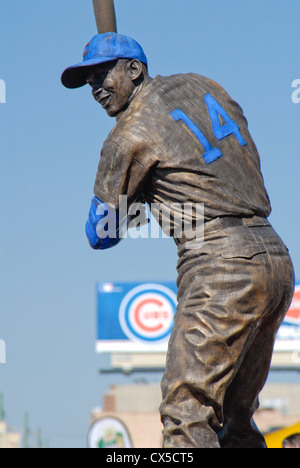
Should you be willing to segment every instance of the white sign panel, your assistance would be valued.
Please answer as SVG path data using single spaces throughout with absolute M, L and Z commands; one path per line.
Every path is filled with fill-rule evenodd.
M 128 431 L 124 423 L 120 420 L 114 417 L 103 417 L 95 422 L 91 427 L 88 434 L 88 448 L 99 448 L 112 449 L 133 448 L 132 442 Z

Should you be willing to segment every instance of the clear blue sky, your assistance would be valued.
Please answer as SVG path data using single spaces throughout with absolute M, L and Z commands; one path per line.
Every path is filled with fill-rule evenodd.
M 22 427 L 24 410 L 29 412 L 32 430 L 41 425 L 44 437 L 49 439 L 52 447 L 85 447 L 91 407 L 101 406 L 101 391 L 109 383 L 96 375 L 101 359 L 94 353 L 95 319 L 95 282 L 100 281 L 176 280 L 176 249 L 171 240 L 126 240 L 114 250 L 96 253 L 89 248 L 84 232 L 101 145 L 114 123 L 92 99 L 89 89 L 67 90 L 60 83 L 60 76 L 65 67 L 80 61 L 84 46 L 96 32 L 91 0 L 0 0 L 0 79 L 6 80 L 7 104 L 0 104 L 0 214 L 1 218 L 0 241 L 0 338 L 7 342 L 7 365 L 0 365 L 0 388 L 5 394 L 7 421 L 15 427 Z M 300 278 L 299 155 L 300 104 L 292 103 L 292 81 L 300 78 L 299 39 L 300 1 L 294 0 L 116 0 L 119 32 L 130 35 L 142 44 L 149 60 L 151 75 L 196 72 L 218 81 L 244 109 L 251 133 L 259 149 L 265 181 L 273 207 L 271 221 L 290 249 L 298 279 Z

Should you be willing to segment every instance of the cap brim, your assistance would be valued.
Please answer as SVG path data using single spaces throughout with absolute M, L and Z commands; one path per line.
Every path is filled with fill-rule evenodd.
M 98 65 L 116 60 L 115 58 L 109 57 L 98 57 L 93 59 L 82 62 L 67 68 L 63 73 L 61 77 L 61 81 L 64 86 L 68 88 L 73 89 L 81 87 L 87 84 L 86 78 L 87 76 L 87 68 Z

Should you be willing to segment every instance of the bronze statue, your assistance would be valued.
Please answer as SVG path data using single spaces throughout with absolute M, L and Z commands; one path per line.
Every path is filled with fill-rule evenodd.
M 62 76 L 62 83 L 72 89 L 89 83 L 94 97 L 111 117 L 116 117 L 117 122 L 103 146 L 94 188 L 95 193 L 86 227 L 87 236 L 92 247 L 99 250 L 115 246 L 120 240 L 118 229 L 104 239 L 99 237 L 104 210 L 99 216 L 99 207 L 113 206 L 118 214 L 120 196 L 128 196 L 128 205 L 137 202 L 167 206 L 204 203 L 204 243 L 198 248 L 188 248 L 186 236 L 174 237 L 178 248 L 178 308 L 168 350 L 166 368 L 162 383 L 161 413 L 165 448 L 262 448 L 267 446 L 252 418 L 258 406 L 258 397 L 268 375 L 276 334 L 292 299 L 294 288 L 294 272 L 288 250 L 269 223 L 270 205 L 260 168 L 260 159 L 241 108 L 220 85 L 200 75 L 189 74 L 150 78 L 147 71 L 147 59 L 140 45 L 130 38 L 113 32 L 94 36 L 85 49 L 83 62 L 67 69 Z

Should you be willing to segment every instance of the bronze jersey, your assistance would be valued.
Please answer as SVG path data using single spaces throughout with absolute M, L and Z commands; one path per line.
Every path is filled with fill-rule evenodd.
M 241 108 L 226 92 L 222 87 L 210 79 L 194 74 L 181 74 L 168 77 L 157 76 L 137 95 L 109 135 L 103 146 L 94 189 L 95 194 L 101 201 L 112 204 L 118 209 L 119 195 L 128 195 L 128 205 L 134 202 L 144 200 L 151 206 L 151 203 L 171 205 L 175 203 L 203 203 L 206 221 L 225 215 L 247 217 L 255 215 L 268 217 L 271 209 L 260 168 L 260 160 L 257 149 L 249 133 L 247 123 Z

